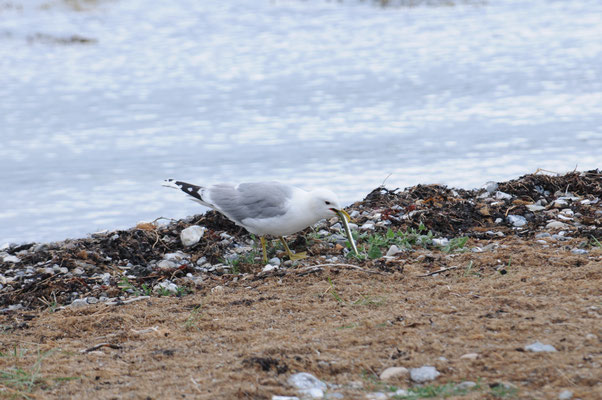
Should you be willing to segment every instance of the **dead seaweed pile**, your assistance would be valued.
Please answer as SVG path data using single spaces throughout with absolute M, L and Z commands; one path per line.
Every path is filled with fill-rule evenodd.
M 158 293 L 181 295 L 191 290 L 208 290 L 207 281 L 240 279 L 239 272 L 248 272 L 241 279 L 254 279 L 263 275 L 259 262 L 253 259 L 254 242 L 249 234 L 215 211 L 178 221 L 144 223 L 128 230 L 94 234 L 88 238 L 43 244 L 10 245 L 0 250 L 0 306 L 5 313 L 24 308 L 51 307 L 70 304 L 85 298 L 88 303 L 126 296 Z M 602 238 L 602 173 L 598 170 L 556 176 L 533 174 L 499 184 L 490 182 L 485 189 L 466 191 L 435 185 L 420 185 L 401 191 L 381 187 L 374 190 L 363 200 L 348 207 L 359 232 L 374 234 L 412 230 L 431 231 L 434 237 L 453 238 L 463 236 L 478 240 L 494 241 L 509 235 L 516 235 L 535 240 L 544 238 L 557 242 L 583 237 L 584 243 Z M 308 248 L 311 257 L 298 265 L 305 267 L 322 262 L 336 262 L 348 252 L 341 240 L 340 225 L 334 220 L 318 224 L 319 232 L 309 229 L 293 238 L 292 248 Z M 207 228 L 203 238 L 191 247 L 184 247 L 180 240 L 180 232 L 193 224 Z M 379 267 L 369 260 L 354 259 L 349 261 L 364 268 Z M 285 268 L 272 273 L 285 273 Z M 252 254 L 244 260 L 243 254 Z

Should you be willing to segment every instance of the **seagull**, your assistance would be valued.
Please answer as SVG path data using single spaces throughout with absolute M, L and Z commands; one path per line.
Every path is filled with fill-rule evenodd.
M 347 223 L 350 219 L 349 215 L 339 204 L 336 194 L 326 189 L 318 189 L 309 191 L 290 185 L 277 182 L 257 182 L 241 183 L 235 186 L 228 184 L 217 184 L 209 186 L 200 186 L 172 179 L 164 180 L 163 186 L 179 189 L 188 195 L 195 201 L 219 212 L 238 225 L 243 227 L 248 231 L 260 237 L 263 254 L 263 262 L 267 263 L 266 245 L 265 236 L 274 236 L 280 239 L 290 259 L 294 261 L 308 257 L 306 252 L 293 254 L 283 237 L 298 232 L 314 224 L 322 219 L 337 216 L 343 221 L 349 239 L 356 254 L 358 253 Z

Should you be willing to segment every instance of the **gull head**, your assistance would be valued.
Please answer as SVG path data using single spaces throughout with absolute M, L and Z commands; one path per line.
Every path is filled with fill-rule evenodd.
M 350 219 L 347 213 L 342 208 L 340 205 L 336 194 L 329 190 L 325 189 L 317 189 L 310 192 L 312 199 L 312 211 L 321 218 L 330 218 L 334 216 L 338 216 L 341 218 L 345 218 Z

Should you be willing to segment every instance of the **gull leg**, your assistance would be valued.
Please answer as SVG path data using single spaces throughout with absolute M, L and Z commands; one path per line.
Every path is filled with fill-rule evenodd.
M 307 254 L 306 252 L 302 252 L 295 254 L 291 251 L 283 237 L 279 237 L 280 240 L 284 246 L 285 249 L 288 255 L 290 260 L 294 261 L 302 259 L 307 258 Z
M 266 263 L 267 263 L 268 259 L 267 261 L 266 243 L 265 238 L 262 236 L 261 235 L 260 239 L 262 247 L 263 257 L 263 262 Z

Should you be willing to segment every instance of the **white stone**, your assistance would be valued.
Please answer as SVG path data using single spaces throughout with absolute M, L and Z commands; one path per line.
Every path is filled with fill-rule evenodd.
M 82 298 L 84 299 L 77 299 L 72 302 L 69 306 L 73 308 L 77 308 L 82 307 L 88 305 L 88 303 L 86 298 Z
M 298 397 L 294 396 L 282 396 L 274 395 L 273 397 L 272 395 L 272 400 L 300 400 Z
M 560 400 L 569 400 L 573 397 L 573 393 L 569 390 L 564 390 L 559 393 L 557 398 Z
M 375 228 L 375 227 L 374 223 L 365 223 L 359 228 L 362 230 L 374 230 Z
M 193 225 L 181 231 L 180 236 L 181 241 L 184 246 L 188 247 L 198 243 L 203 236 L 206 230 L 206 228 L 195 225 Z
M 420 383 L 431 381 L 437 378 L 440 374 L 435 367 L 429 366 L 425 366 L 418 368 L 414 368 L 410 370 L 410 375 L 411 379 L 415 382 Z
M 403 367 L 389 367 L 382 371 L 379 377 L 380 379 L 384 381 L 406 375 L 408 374 L 408 372 L 407 368 Z
M 396 255 L 402 251 L 395 245 L 391 245 L 386 254 L 386 256 L 391 257 Z
M 449 243 L 449 239 L 447 238 L 434 238 L 436 239 L 432 239 L 432 241 L 433 245 L 440 246 L 445 246 Z
M 157 267 L 160 269 L 172 269 L 177 267 L 177 264 L 172 261 L 166 260 L 161 260 L 158 264 L 157 262 Z
M 388 397 L 395 397 L 393 396 L 400 397 L 409 397 L 410 395 L 410 393 L 405 389 L 399 389 L 394 392 L 388 394 Z
M 178 287 L 177 285 L 172 282 L 168 280 L 166 280 L 160 282 L 153 287 L 153 292 L 158 292 L 162 290 L 166 290 L 172 293 L 177 293 Z
M 518 215 L 508 215 L 507 218 L 509 223 L 516 227 L 520 227 L 526 225 L 527 221 L 525 217 Z
M 315 387 L 311 388 L 305 389 L 299 389 L 299 393 L 301 393 L 302 394 L 304 398 L 320 399 L 324 398 L 324 392 L 322 389 Z
M 498 184 L 494 181 L 488 181 L 484 186 L 486 191 L 490 194 L 494 192 L 498 189 Z
M 551 345 L 544 344 L 538 341 L 535 342 L 529 345 L 527 345 L 523 348 L 527 351 L 536 352 L 556 352 L 557 350 Z
M 273 265 L 278 266 L 281 264 L 281 260 L 277 257 L 275 257 L 268 260 L 268 263 Z
M 512 198 L 513 196 L 507 193 L 501 192 L 502 191 L 497 191 L 495 194 L 495 198 L 498 200 L 507 200 Z
M 561 229 L 569 227 L 564 223 L 559 221 L 551 221 L 547 223 L 546 228 L 549 229 Z
M 296 388 L 301 390 L 306 389 L 317 388 L 323 390 L 327 390 L 327 385 L 311 374 L 303 372 L 291 375 L 287 380 L 288 384 Z
M 545 209 L 545 207 L 540 205 L 534 204 L 529 204 L 531 205 L 527 205 L 526 207 L 529 211 L 534 212 L 540 211 Z
M 177 261 L 179 261 L 190 258 L 190 255 L 180 251 L 177 251 L 173 253 L 166 253 L 163 257 L 164 260 Z
M 366 394 L 366 399 L 371 400 L 384 400 L 388 399 L 388 397 L 385 393 L 379 392 L 372 392 L 374 393 L 370 393 Z
M 280 267 L 277 265 L 268 264 L 263 267 L 262 272 L 269 272 L 277 269 Z
M 21 259 L 13 255 L 7 255 L 3 257 L 3 260 L 4 262 L 17 263 L 21 261 Z

